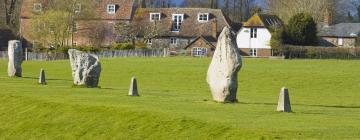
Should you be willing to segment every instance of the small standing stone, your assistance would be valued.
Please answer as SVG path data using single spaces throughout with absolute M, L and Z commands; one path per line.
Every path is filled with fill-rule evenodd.
M 137 81 L 135 77 L 132 77 L 129 91 L 128 95 L 131 96 L 139 96 L 137 86 Z
M 280 92 L 280 94 L 278 102 L 277 111 L 282 112 L 291 112 L 291 107 L 289 93 L 288 89 L 285 87 L 283 87 Z
M 236 102 L 238 97 L 236 97 L 238 86 L 238 73 L 241 69 L 242 63 L 240 52 L 237 45 L 234 31 L 227 27 L 225 27 L 219 37 L 215 52 L 214 53 L 213 58 L 209 67 L 207 75 L 207 81 L 210 87 L 211 92 L 214 100 L 218 102 Z
M 44 69 L 41 69 L 39 79 L 39 84 L 46 85 L 45 73 Z
M 12 40 L 8 42 L 8 55 L 9 59 L 8 66 L 8 76 L 11 77 L 21 77 L 22 75 L 22 70 L 21 65 L 23 60 L 23 56 L 22 43 L 18 40 Z

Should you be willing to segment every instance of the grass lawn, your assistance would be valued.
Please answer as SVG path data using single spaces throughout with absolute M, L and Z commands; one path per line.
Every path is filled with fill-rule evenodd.
M 205 79 L 208 65 L 211 59 L 173 57 L 175 58 L 135 58 L 101 59 L 103 70 L 101 75 L 100 84 L 101 88 L 89 89 L 72 87 L 72 80 L 69 61 L 55 61 L 49 62 L 31 61 L 23 63 L 23 78 L 7 78 L 7 61 L 0 60 L 0 139 L 145 139 L 291 139 L 360 139 L 360 61 L 328 60 L 281 60 L 259 59 L 243 59 L 244 65 L 239 75 L 238 104 L 226 104 L 216 103 L 211 100 L 211 95 Z M 289 89 L 293 113 L 280 113 L 275 111 L 281 86 L 287 86 Z M 141 97 L 127 97 L 130 79 L 134 74 L 137 78 Z M 45 68 L 48 85 L 44 86 L 36 84 L 40 68 Z

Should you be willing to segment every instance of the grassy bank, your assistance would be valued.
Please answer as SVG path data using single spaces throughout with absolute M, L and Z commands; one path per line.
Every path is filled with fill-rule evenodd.
M 42 62 L 32 61 L 23 63 L 24 78 L 7 78 L 6 73 L 6 61 L 0 61 L 0 137 L 12 139 L 119 139 L 146 139 L 238 139 L 262 139 L 304 139 L 308 138 L 323 139 L 355 139 L 360 138 L 360 78 L 360 61 L 316 60 L 280 60 L 258 59 L 245 59 L 243 68 L 239 75 L 239 89 L 238 94 L 239 104 L 219 104 L 211 101 L 210 92 L 206 83 L 206 72 L 210 59 L 185 58 L 136 58 L 102 59 L 103 70 L 100 81 L 101 88 L 93 89 L 73 88 L 69 62 L 65 61 Z M 288 86 L 294 113 L 279 113 L 275 111 L 279 91 L 282 86 Z M 131 76 L 137 76 L 141 97 L 127 97 Z M 36 83 L 40 68 L 45 68 L 48 86 L 41 86 Z

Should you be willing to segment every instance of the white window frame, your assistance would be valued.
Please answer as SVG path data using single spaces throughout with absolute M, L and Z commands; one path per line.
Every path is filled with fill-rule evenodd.
M 343 46 L 344 44 L 344 38 L 339 38 L 337 39 L 338 45 L 339 46 Z
M 42 12 L 42 4 L 40 3 L 34 3 L 33 7 L 33 11 L 38 12 Z
M 208 55 L 208 49 L 204 47 L 194 47 L 193 49 L 192 47 L 191 54 L 192 56 L 199 57 L 203 57 Z
M 255 28 L 251 28 L 250 31 L 250 38 L 257 38 L 258 34 L 257 30 L 259 29 Z
M 255 48 L 250 48 L 249 53 L 250 56 L 256 57 L 257 55 L 257 49 Z
M 173 45 L 177 45 L 178 41 L 179 40 L 175 37 L 171 37 L 170 40 L 170 44 Z
M 181 28 L 181 26 L 184 20 L 184 14 L 172 14 L 172 23 L 173 21 L 172 26 L 172 32 L 179 32 Z M 176 18 L 177 16 L 177 20 Z
M 150 13 L 150 21 L 160 21 L 161 19 L 161 13 Z
M 147 39 L 147 41 L 146 41 L 148 45 L 152 45 L 153 41 L 152 39 Z
M 116 5 L 114 4 L 107 4 L 107 13 L 110 14 L 115 14 L 116 12 Z
M 79 4 L 75 4 L 74 7 L 74 12 L 76 13 L 80 13 L 81 11 L 81 6 L 83 5 Z
M 198 21 L 201 22 L 208 22 L 209 20 L 209 13 L 199 13 L 198 16 Z

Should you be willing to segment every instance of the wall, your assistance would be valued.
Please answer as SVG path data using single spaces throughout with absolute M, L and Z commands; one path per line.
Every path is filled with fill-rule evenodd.
M 257 57 L 267 57 L 272 56 L 272 52 L 271 49 L 266 49 L 258 48 L 257 51 Z M 240 48 L 241 54 L 243 56 L 250 56 L 250 49 L 248 48 Z
M 171 52 L 172 51 L 181 52 L 184 48 L 194 40 L 194 38 L 177 38 L 177 44 L 172 45 L 170 42 L 171 37 L 163 37 L 165 38 L 160 38 L 152 39 L 152 44 L 150 45 L 148 45 L 148 47 L 153 48 L 169 48 Z
M 338 46 L 338 38 L 336 37 L 321 37 L 320 42 L 320 43 L 322 46 L 333 47 L 356 47 L 357 43 L 357 39 L 355 38 L 343 38 L 343 46 Z
M 239 48 L 262 48 L 271 49 L 270 43 L 271 37 L 271 33 L 265 28 L 257 28 L 257 38 L 250 38 L 250 28 L 241 28 L 237 36 L 237 43 Z

